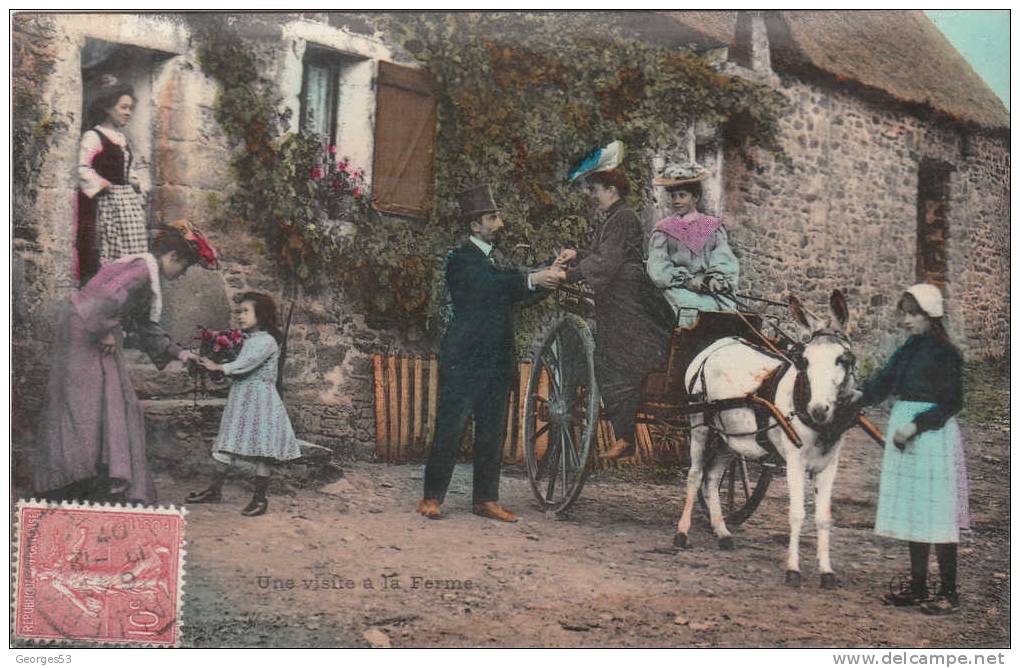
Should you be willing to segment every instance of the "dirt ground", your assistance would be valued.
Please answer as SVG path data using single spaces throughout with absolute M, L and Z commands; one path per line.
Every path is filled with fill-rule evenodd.
M 191 506 L 187 526 L 187 578 L 183 628 L 186 646 L 408 647 L 523 646 L 594 647 L 1009 647 L 1009 445 L 1008 422 L 966 428 L 974 530 L 963 538 L 960 552 L 961 612 L 950 618 L 930 618 L 916 611 L 884 607 L 879 599 L 891 578 L 909 572 L 905 545 L 872 534 L 881 450 L 855 430 L 844 446 L 835 492 L 832 555 L 840 585 L 835 592 L 820 589 L 814 552 L 813 508 L 809 507 L 801 551 L 804 586 L 795 590 L 783 584 L 787 527 L 786 481 L 774 481 L 762 506 L 736 533 L 736 551 L 720 552 L 700 508 L 688 550 L 675 552 L 670 543 L 679 507 L 680 483 L 606 473 L 590 479 L 567 519 L 547 518 L 534 504 L 522 470 L 504 469 L 502 502 L 523 516 L 519 524 L 501 524 L 470 514 L 470 465 L 458 465 L 442 521 L 428 521 L 413 512 L 421 491 L 422 465 L 347 464 L 344 479 L 318 489 L 276 490 L 266 516 L 245 519 L 238 513 L 251 494 L 241 480 L 227 484 L 223 505 Z M 175 502 L 205 482 L 163 476 L 156 478 L 163 503 Z

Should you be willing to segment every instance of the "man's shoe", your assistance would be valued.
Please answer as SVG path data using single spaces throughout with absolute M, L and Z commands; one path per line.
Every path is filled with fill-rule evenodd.
M 934 598 L 921 604 L 920 609 L 923 614 L 938 616 L 953 614 L 959 609 L 960 601 L 958 593 L 946 593 L 940 590 Z
M 190 493 L 186 498 L 186 503 L 200 504 L 201 503 L 218 503 L 222 500 L 221 489 L 213 487 L 210 487 L 199 492 Z
M 473 507 L 473 513 L 477 515 L 505 522 L 513 523 L 519 520 L 518 516 L 494 501 L 476 502 Z
M 618 439 L 611 448 L 599 457 L 603 460 L 618 460 L 624 458 L 631 457 L 636 454 L 636 445 L 623 439 Z
M 438 519 L 442 517 L 442 514 L 439 500 L 423 498 L 418 505 L 417 510 L 418 513 L 430 519 Z

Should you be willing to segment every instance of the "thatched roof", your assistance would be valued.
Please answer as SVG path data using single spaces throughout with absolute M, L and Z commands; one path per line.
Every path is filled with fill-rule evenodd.
M 786 11 L 766 13 L 773 68 L 779 72 L 803 72 L 812 69 L 883 92 L 902 102 L 927 106 L 954 119 L 991 128 L 1009 128 L 1009 113 L 1002 102 L 922 11 L 877 11 Z M 732 46 L 737 26 L 737 12 L 678 12 L 663 12 L 687 30 L 694 30 L 710 40 Z

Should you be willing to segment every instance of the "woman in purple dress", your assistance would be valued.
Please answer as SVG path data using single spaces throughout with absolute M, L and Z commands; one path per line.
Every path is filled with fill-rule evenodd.
M 122 349 L 124 329 L 136 333 L 138 345 L 160 369 L 174 359 L 185 361 L 195 357 L 175 344 L 159 324 L 162 307 L 161 281 L 178 279 L 194 263 L 215 269 L 217 255 L 207 241 L 184 221 L 176 221 L 160 234 L 153 244 L 153 252 L 125 256 L 104 265 L 84 287 L 72 295 L 61 311 L 52 354 L 46 405 L 39 423 L 37 444 L 32 463 L 32 480 L 34 493 L 55 500 L 110 499 L 154 503 L 156 496 L 147 463 L 143 413 L 128 374 Z

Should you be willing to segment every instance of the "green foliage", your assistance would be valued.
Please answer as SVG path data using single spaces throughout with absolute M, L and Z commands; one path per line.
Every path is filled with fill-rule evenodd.
M 672 145 L 683 129 L 700 120 L 725 125 L 728 139 L 774 148 L 780 97 L 770 89 L 718 73 L 706 60 L 689 51 L 663 48 L 631 39 L 614 30 L 612 16 L 589 13 L 397 13 L 373 16 L 380 28 L 396 38 L 434 75 L 439 121 L 435 162 L 436 203 L 426 222 L 386 219 L 366 206 L 354 206 L 352 230 L 329 224 L 322 208 L 322 179 L 313 178 L 324 148 L 314 137 L 280 133 L 288 118 L 273 83 L 262 78 L 255 44 L 246 42 L 231 19 L 204 20 L 197 29 L 201 66 L 221 84 L 215 115 L 230 139 L 241 148 L 231 161 L 239 186 L 227 205 L 233 216 L 258 228 L 289 277 L 307 287 L 317 287 L 329 275 L 365 298 L 370 314 L 423 321 L 438 305 L 441 257 L 463 230 L 456 227 L 451 207 L 457 192 L 482 182 L 492 182 L 508 226 L 501 245 L 507 249 L 521 248 L 515 258 L 528 265 L 548 259 L 563 245 L 584 243 L 591 206 L 583 189 L 566 181 L 568 170 L 594 148 L 620 138 L 629 148 L 623 165 L 632 181 L 632 204 L 639 208 L 651 195 L 650 159 L 645 149 Z M 540 309 L 531 309 L 528 319 L 541 317 Z
M 716 72 L 706 60 L 689 51 L 663 48 L 631 39 L 613 29 L 612 14 L 600 18 L 589 13 L 464 13 L 444 15 L 405 14 L 392 15 L 384 24 L 433 75 L 437 87 L 439 123 L 435 166 L 437 203 L 429 224 L 440 235 L 453 236 L 451 204 L 460 190 L 483 181 L 493 183 L 507 225 L 501 245 L 506 249 L 528 246 L 516 259 L 532 264 L 552 257 L 565 243 L 583 244 L 592 210 L 584 189 L 566 180 L 568 171 L 594 148 L 621 138 L 628 148 L 623 166 L 632 182 L 631 204 L 639 208 L 652 198 L 649 148 L 671 146 L 685 128 L 700 120 L 725 125 L 728 139 L 775 148 L 781 97 L 770 89 Z M 527 336 L 542 316 L 541 309 L 528 309 L 518 330 Z

